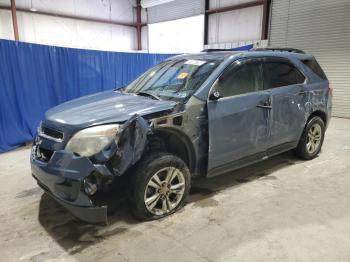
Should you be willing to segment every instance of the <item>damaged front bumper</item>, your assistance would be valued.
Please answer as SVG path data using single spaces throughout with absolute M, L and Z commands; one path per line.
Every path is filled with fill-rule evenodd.
M 32 148 L 31 161 L 32 176 L 37 180 L 38 185 L 42 188 L 58 202 L 81 220 L 92 223 L 107 223 L 107 205 L 101 204 L 96 205 L 93 201 L 96 191 L 107 191 L 111 189 L 111 185 L 115 178 L 122 175 L 141 158 L 146 147 L 147 143 L 147 135 L 150 131 L 150 127 L 146 121 L 141 117 L 135 115 L 119 127 L 115 140 L 99 153 L 91 157 L 84 157 L 64 150 L 61 144 L 57 144 L 58 150 L 53 150 L 55 146 L 50 138 L 38 136 Z M 49 148 L 53 151 L 52 155 L 45 155 L 45 151 Z
M 98 172 L 100 175 L 101 166 L 95 166 L 87 157 L 80 157 L 64 151 L 55 151 L 49 162 L 44 162 L 35 158 L 36 145 L 32 149 L 31 164 L 32 176 L 36 179 L 39 186 L 43 189 L 60 204 L 67 209 L 78 218 L 89 223 L 107 223 L 107 206 L 96 206 L 84 190 L 86 178 Z M 108 174 L 103 175 L 112 180 L 112 176 Z

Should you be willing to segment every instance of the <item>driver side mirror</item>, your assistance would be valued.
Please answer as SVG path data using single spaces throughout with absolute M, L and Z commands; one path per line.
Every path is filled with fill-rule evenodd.
M 221 98 L 222 97 L 219 91 L 218 84 L 218 80 L 217 80 L 214 85 L 213 89 L 212 89 L 210 94 L 209 97 L 210 100 L 217 100 Z
M 217 100 L 222 97 L 220 94 L 221 93 L 217 90 L 213 90 L 210 95 L 209 98 L 211 100 Z

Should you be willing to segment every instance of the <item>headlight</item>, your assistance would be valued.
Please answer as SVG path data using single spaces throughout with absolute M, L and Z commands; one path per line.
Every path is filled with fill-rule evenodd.
M 73 136 L 66 145 L 65 150 L 79 154 L 79 155 L 88 157 L 93 155 L 99 152 L 103 149 L 114 139 L 118 129 L 119 125 L 115 124 L 109 125 L 104 125 L 87 128 L 80 131 Z

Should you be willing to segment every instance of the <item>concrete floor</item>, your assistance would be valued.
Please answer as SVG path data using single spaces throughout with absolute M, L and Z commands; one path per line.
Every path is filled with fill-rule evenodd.
M 141 223 L 132 218 L 126 204 L 120 203 L 120 210 L 110 216 L 110 224 L 106 226 L 91 225 L 78 221 L 41 191 L 36 185 L 30 174 L 29 161 L 29 148 L 23 148 L 0 155 L 0 176 L 2 183 L 0 191 L 1 204 L 0 215 L 0 261 L 92 261 L 97 259 L 103 261 L 271 261 L 350 261 L 350 120 L 333 118 L 327 133 L 322 152 L 317 159 L 305 162 L 299 160 L 290 152 L 241 170 L 209 180 L 200 180 L 195 183 L 188 204 L 178 213 L 160 221 Z

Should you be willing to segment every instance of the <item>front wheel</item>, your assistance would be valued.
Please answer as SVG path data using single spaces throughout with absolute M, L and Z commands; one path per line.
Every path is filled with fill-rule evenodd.
M 158 219 L 171 214 L 175 212 L 183 206 L 186 200 L 190 187 L 190 173 L 186 164 L 179 158 L 173 155 L 166 153 L 154 153 L 141 161 L 134 171 L 132 185 L 133 183 L 133 189 L 131 197 L 131 207 L 133 212 L 136 217 L 142 220 L 147 220 Z
M 323 120 L 319 117 L 314 117 L 310 119 L 310 120 L 307 124 L 300 139 L 298 146 L 296 150 L 297 155 L 304 159 L 310 160 L 316 157 L 320 151 L 323 143 L 325 131 L 325 125 Z

